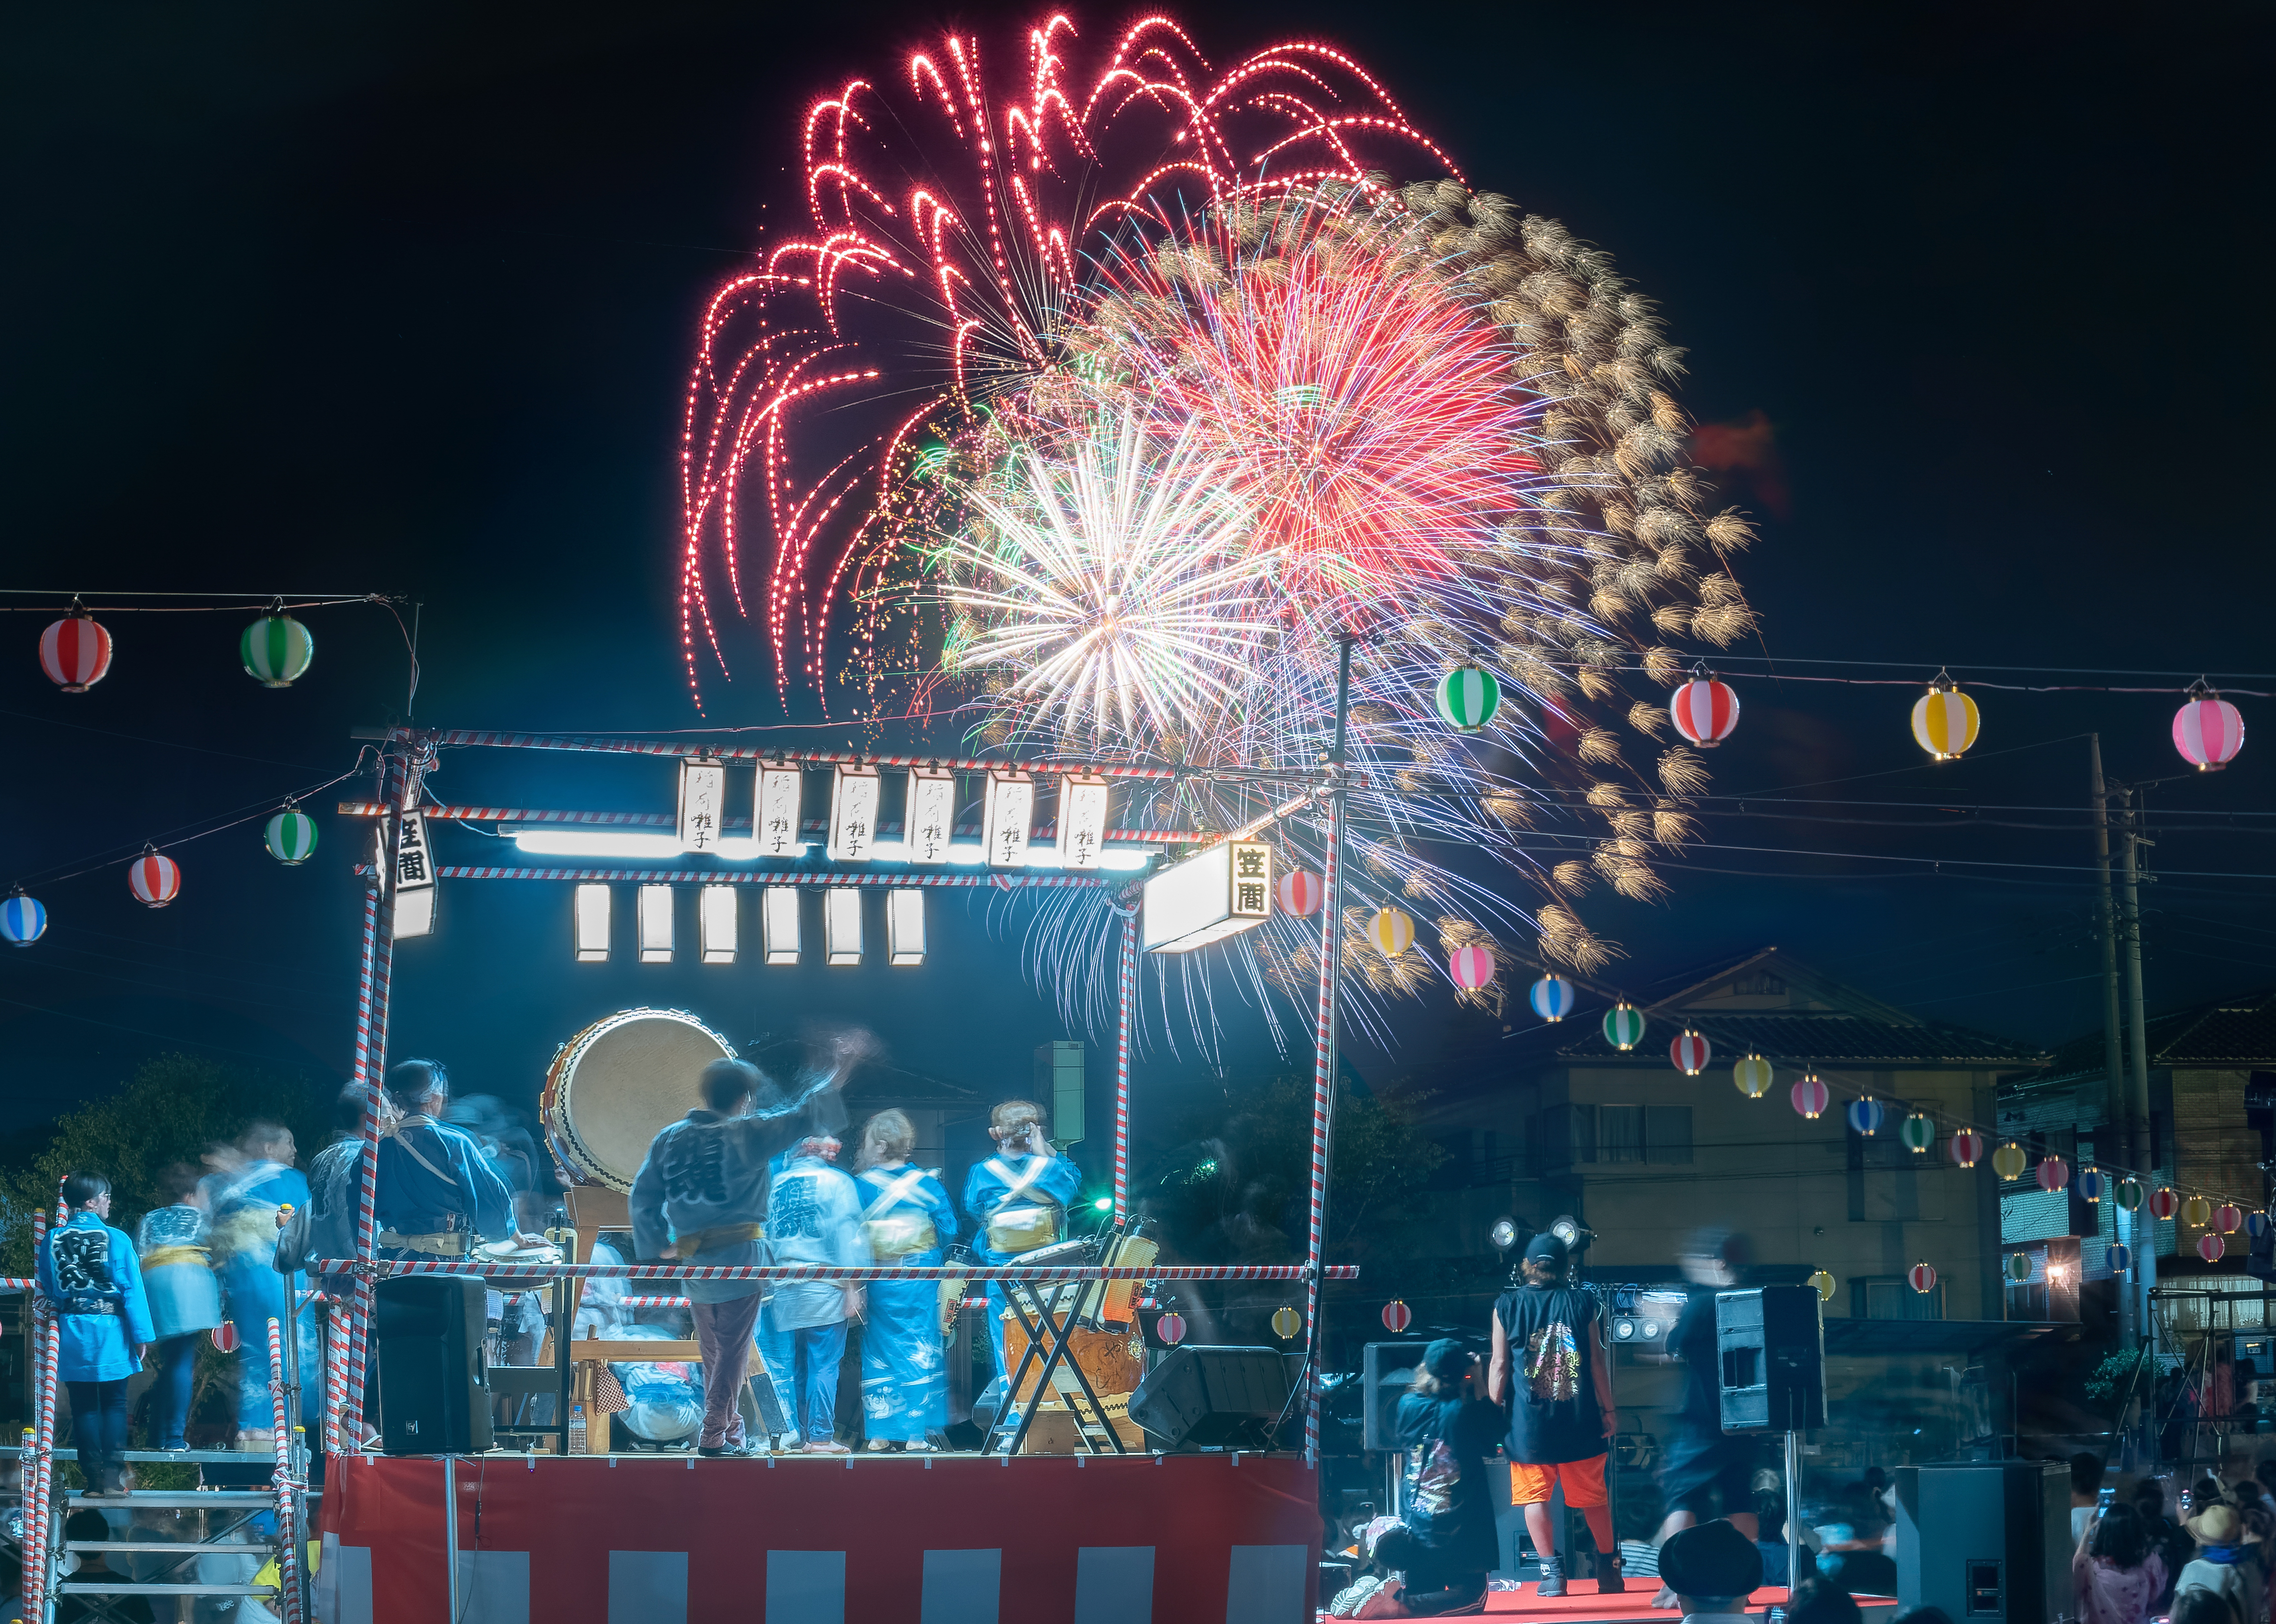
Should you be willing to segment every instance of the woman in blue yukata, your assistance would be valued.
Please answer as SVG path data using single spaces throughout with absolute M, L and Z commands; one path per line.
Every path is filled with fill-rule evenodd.
M 1029 1100 L 1009 1100 L 991 1112 L 990 1134 L 999 1148 L 998 1154 L 969 1170 L 961 1206 L 977 1226 L 972 1249 L 975 1261 L 987 1267 L 1016 1264 L 1020 1255 L 1056 1242 L 1064 1236 L 1066 1209 L 1080 1191 L 1081 1172 L 1072 1160 L 1053 1151 L 1043 1133 L 1041 1107 Z M 1000 1282 L 988 1286 L 990 1341 L 998 1375 L 1005 1377 L 1003 1319 L 1009 1304 Z
M 861 1341 L 862 1398 L 868 1449 L 929 1450 L 929 1433 L 946 1429 L 946 1380 L 937 1281 L 870 1282 Z M 935 1171 L 908 1165 L 915 1135 L 905 1113 L 889 1109 L 873 1117 L 864 1127 L 856 1163 L 863 1233 L 876 1264 L 937 1268 L 958 1231 L 957 1214 Z
M 108 1226 L 111 1186 L 102 1175 L 73 1172 L 62 1182 L 61 1203 L 72 1216 L 45 1236 L 36 1263 L 39 1287 L 57 1309 L 57 1375 L 68 1390 L 72 1416 L 72 1437 L 89 1497 L 125 1491 L 119 1477 L 128 1430 L 126 1388 L 154 1335 L 137 1254 L 126 1233 Z
M 280 1206 L 305 1207 L 311 1195 L 307 1180 L 292 1165 L 298 1152 L 291 1131 L 270 1122 L 254 1122 L 239 1142 L 244 1160 L 214 1196 L 212 1238 L 221 1269 L 229 1316 L 238 1332 L 239 1447 L 262 1450 L 270 1447 L 273 1417 L 268 1355 L 267 1321 L 288 1322 L 285 1290 L 306 1294 L 306 1273 L 281 1276 L 275 1268 Z M 302 1308 L 298 1324 L 303 1423 L 313 1427 L 320 1416 L 324 1382 L 307 1374 L 322 1372 L 313 1302 Z
M 160 1184 L 171 1203 L 146 1213 L 138 1227 L 137 1247 L 159 1355 L 157 1379 L 154 1392 L 153 1447 L 165 1451 L 184 1450 L 193 1386 L 198 1341 L 223 1320 L 220 1288 L 211 1265 L 209 1214 L 197 1171 L 179 1163 L 161 1175 Z

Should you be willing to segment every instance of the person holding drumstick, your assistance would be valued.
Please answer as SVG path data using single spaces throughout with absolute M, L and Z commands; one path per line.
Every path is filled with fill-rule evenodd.
M 401 1262 L 435 1256 L 465 1260 L 480 1240 L 513 1240 L 523 1245 L 544 1245 L 543 1237 L 519 1233 L 514 1218 L 512 1188 L 494 1169 L 474 1137 L 440 1119 L 448 1100 L 448 1074 L 438 1061 L 412 1058 L 390 1067 L 385 1079 L 386 1109 L 382 1111 L 374 1196 L 379 1256 Z
M 999 1148 L 998 1154 L 969 1170 L 961 1205 L 978 1228 L 972 1247 L 975 1260 L 987 1267 L 1015 1263 L 1020 1255 L 1056 1242 L 1063 1237 L 1066 1208 L 1081 1189 L 1081 1171 L 1072 1160 L 1055 1152 L 1043 1133 L 1041 1106 L 1028 1100 L 1011 1100 L 996 1106 L 991 1113 L 990 1134 Z M 990 1282 L 988 1288 L 990 1340 L 998 1376 L 1006 1376 L 1003 1323 L 1009 1301 L 1000 1282 Z

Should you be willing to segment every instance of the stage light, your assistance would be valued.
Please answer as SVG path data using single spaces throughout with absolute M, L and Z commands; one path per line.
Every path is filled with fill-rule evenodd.
M 921 766 L 910 770 L 906 794 L 903 843 L 906 848 L 902 860 L 917 864 L 937 864 L 948 861 L 955 813 L 956 781 L 954 773 L 945 769 Z
M 1060 778 L 1056 855 L 1060 867 L 1073 870 L 1087 870 L 1100 867 L 1101 849 L 1107 822 L 1110 800 L 1110 782 L 1104 775 L 1067 775 Z
M 1561 1215 L 1553 1220 L 1550 1227 L 1551 1233 L 1569 1248 L 1576 1245 L 1581 1236 L 1581 1227 L 1575 1219 L 1568 1215 Z
M 857 887 L 833 887 L 824 891 L 824 940 L 825 963 L 831 966 L 852 966 L 860 964 L 862 954 L 862 893 Z
M 676 835 L 555 828 L 514 829 L 509 831 L 519 851 L 535 855 L 658 860 L 676 859 L 682 854 L 682 845 Z
M 1175 953 L 1190 952 L 1261 925 L 1271 915 L 1271 847 L 1261 842 L 1224 841 L 1161 872 L 1145 883 L 1141 918 L 1142 945 L 1149 952 Z
M 716 849 L 724 831 L 726 768 L 717 757 L 701 755 L 683 759 L 680 766 L 677 822 L 679 845 L 684 851 L 701 853 Z
M 1094 1210 L 1102 1212 L 1111 1212 L 1114 1205 L 1111 1196 L 1103 1196 L 1093 1200 L 1092 1206 Z
M 1648 1319 L 1641 1323 L 1641 1332 L 1644 1339 L 1656 1339 L 1660 1334 L 1662 1327 L 1657 1321 Z
M 637 922 L 640 961 L 643 963 L 670 963 L 673 956 L 673 893 L 670 885 L 642 885 L 638 888 Z
M 792 887 L 768 887 L 763 890 L 762 899 L 762 958 L 768 966 L 796 965 L 800 956 L 800 892 Z
M 926 952 L 924 892 L 914 887 L 890 890 L 886 894 L 887 960 L 890 966 L 915 966 L 923 963 Z
M 733 964 L 738 946 L 738 888 L 732 885 L 707 885 L 699 889 L 698 939 L 700 962 L 707 964 Z
M 611 888 L 604 884 L 579 884 L 574 891 L 573 914 L 575 957 L 577 962 L 604 962 L 610 955 Z
M 1495 1222 L 1490 1232 L 1490 1240 L 1497 1248 L 1506 1252 L 1517 1242 L 1517 1229 L 1513 1220 L 1506 1217 Z
M 867 861 L 872 858 L 883 785 L 875 766 L 839 764 L 833 770 L 826 854 L 833 861 Z
M 754 843 L 759 856 L 793 857 L 803 854 L 804 846 L 800 839 L 803 785 L 803 770 L 793 764 L 760 763 L 755 772 Z
M 1026 867 L 1035 801 L 1035 780 L 1025 771 L 992 769 L 988 772 L 983 801 L 982 850 L 990 867 Z
M 1622 1315 L 1612 1321 L 1613 1337 L 1618 1340 L 1632 1340 L 1635 1338 L 1637 1331 L 1636 1322 Z

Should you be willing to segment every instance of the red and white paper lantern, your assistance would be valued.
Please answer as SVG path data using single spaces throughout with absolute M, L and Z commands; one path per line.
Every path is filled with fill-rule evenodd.
M 1672 1041 L 1670 1047 L 1671 1059 L 1676 1067 L 1687 1075 L 1697 1076 L 1704 1071 L 1711 1057 L 1711 1045 L 1703 1035 L 1692 1030 L 1686 1030 Z
M 1702 671 L 1675 690 L 1670 700 L 1670 713 L 1678 732 L 1689 742 L 1702 748 L 1715 747 L 1734 730 L 1740 713 L 1740 703 L 1733 688 L 1712 675 Z
M 84 693 L 106 675 L 112 659 L 112 643 L 108 631 L 83 612 L 77 611 L 49 625 L 42 634 L 39 647 L 40 662 L 46 675 L 65 693 Z
M 1482 945 L 1471 945 L 1455 949 L 1449 958 L 1449 975 L 1457 987 L 1466 991 L 1475 991 L 1487 985 L 1493 979 L 1496 965 L 1492 953 Z
M 2213 1211 L 2212 1226 L 2224 1234 L 2234 1234 L 2243 1226 L 2243 1214 L 2241 1209 L 2232 1203 L 2224 1202 Z
M 1913 1289 L 1919 1294 L 1925 1294 L 1933 1290 L 1938 1279 L 1938 1273 L 1932 1265 L 1924 1261 L 1916 1264 L 1908 1272 L 1908 1280 Z
M 1403 1333 L 1412 1320 L 1412 1310 L 1403 1301 L 1394 1299 L 1385 1306 L 1381 1313 L 1381 1320 L 1387 1331 L 1395 1336 Z
M 2207 1233 L 2197 1240 L 2196 1249 L 2201 1258 L 2207 1263 L 2218 1262 L 2225 1255 L 2226 1244 L 2224 1238 L 2217 1233 Z
M 2036 1170 L 2037 1181 L 2044 1191 L 2053 1193 L 2066 1188 L 2069 1182 L 2069 1170 L 2064 1159 L 2058 1155 L 2049 1155 L 2039 1162 Z
M 1955 1164 L 1963 1168 L 1972 1168 L 1984 1154 L 1985 1142 L 1983 1136 L 1971 1128 L 1962 1128 L 1953 1135 L 1948 1143 L 1949 1152 Z
M 1183 1339 L 1187 1329 L 1184 1317 L 1173 1309 L 1161 1315 L 1157 1323 L 1156 1329 L 1158 1339 L 1165 1346 L 1174 1347 Z
M 1317 913 L 1324 900 L 1324 883 L 1320 876 L 1310 871 L 1299 869 L 1285 872 L 1278 884 L 1278 900 L 1283 914 L 1297 917 L 1309 917 Z
M 2152 1218 L 2162 1221 L 2172 1220 L 2180 1207 L 2180 1198 L 2171 1188 L 2162 1186 L 2151 1193 L 2147 1203 Z
M 1796 1082 L 1790 1091 L 1790 1100 L 1795 1111 L 1808 1119 L 1816 1119 L 1823 1114 L 1830 1101 L 1829 1090 L 1825 1083 L 1813 1074 L 1806 1075 Z
M 2244 728 L 2238 709 L 2200 683 L 2191 688 L 2188 701 L 2175 712 L 2171 732 L 2176 750 L 2200 771 L 2221 770 L 2240 752 L 2244 738 Z
M 147 848 L 130 866 L 128 875 L 130 888 L 136 899 L 150 908 L 167 907 L 179 892 L 181 878 L 179 867 L 173 860 L 150 848 Z

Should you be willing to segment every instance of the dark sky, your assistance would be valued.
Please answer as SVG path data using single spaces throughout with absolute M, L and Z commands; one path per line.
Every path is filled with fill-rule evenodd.
M 11 20 L 6 57 L 5 586 L 87 591 L 403 592 L 421 600 L 420 720 L 446 725 L 596 730 L 689 726 L 675 651 L 676 440 L 694 313 L 797 197 L 793 143 L 804 100 L 850 71 L 880 72 L 944 21 L 978 30 L 1000 61 L 1028 12 L 655 4 L 636 7 L 55 8 Z M 1741 571 L 1780 657 L 1901 661 L 1885 678 L 2028 665 L 2173 672 L 2269 669 L 2267 223 L 2265 8 L 1452 7 L 1407 2 L 1222 7 L 1197 32 L 1215 59 L 1298 32 L 1336 41 L 1368 64 L 1473 177 L 1609 247 L 1692 355 L 1685 406 L 1776 458 L 1729 491 L 1765 521 Z M 1629 950 L 1617 979 L 1644 991 L 1771 942 L 1922 1013 L 2052 1043 L 2098 1020 L 2083 839 L 2059 830 L 1885 827 L 1911 806 L 2082 806 L 2090 730 L 2120 778 L 2174 777 L 2169 695 L 1986 694 L 1976 757 L 1925 771 L 1904 725 L 1915 689 L 1752 680 L 1715 792 L 1843 798 L 1804 823 L 1768 800 L 1715 818 L 1664 907 L 1592 901 L 1591 921 Z M 55 922 L 38 949 L 0 959 L 0 1127 L 36 1121 L 170 1046 L 344 1069 L 357 898 L 336 790 L 315 798 L 326 846 L 306 869 L 278 869 L 249 823 L 183 847 L 184 896 L 162 914 L 135 906 L 117 868 L 36 884 Z M 406 661 L 394 620 L 360 606 L 311 611 L 316 664 L 291 691 L 262 691 L 236 669 L 237 615 L 110 613 L 118 664 L 89 695 L 57 694 L 34 659 L 41 613 L 10 616 L 0 664 L 0 871 L 47 877 L 343 771 L 351 726 L 401 714 Z M 530 1100 L 553 1044 L 592 1014 L 637 999 L 702 1005 L 740 1038 L 820 1015 L 872 1020 L 904 1065 L 989 1087 L 1022 1085 L 1032 1044 L 1066 1033 L 976 912 L 923 972 L 676 972 L 667 991 L 624 968 L 569 980 L 558 894 L 449 896 L 444 937 L 406 953 L 397 1035 L 458 1063 L 463 1087 Z M 2269 883 L 2276 842 L 2220 821 L 2274 808 L 2266 731 L 2227 774 L 2160 785 L 2148 976 L 2153 1006 L 2276 982 Z M 538 805 L 666 805 L 657 770 L 459 755 L 437 791 Z M 1392 1073 L 1495 1032 L 1439 998 L 1414 1013 Z M 1797 853 L 1887 853 L 2049 865 L 1946 874 Z M 728 724 L 779 719 L 752 665 L 713 709 Z M 1151 1073 L 1166 1097 L 1202 1080 L 1164 1057 Z

